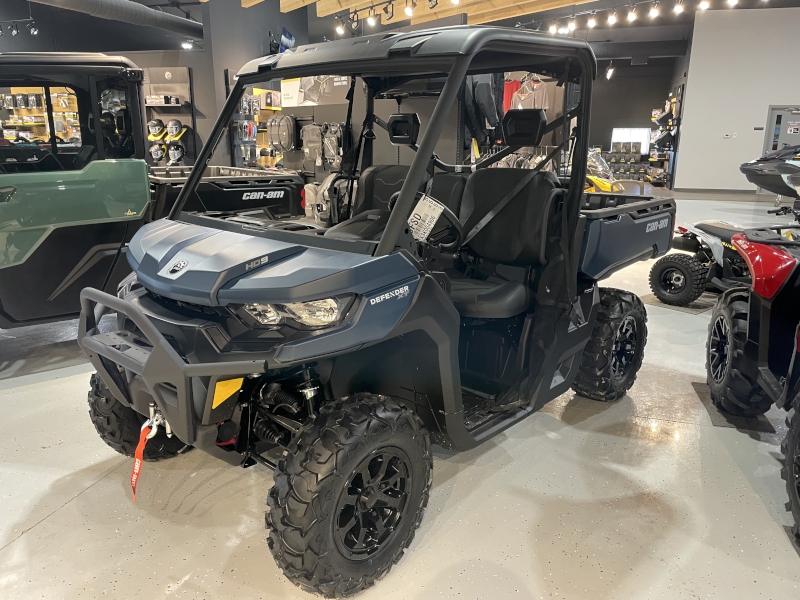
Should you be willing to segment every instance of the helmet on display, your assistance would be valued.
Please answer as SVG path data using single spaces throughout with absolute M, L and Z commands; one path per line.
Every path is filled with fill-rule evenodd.
M 174 136 L 178 134 L 182 130 L 183 126 L 182 122 L 177 119 L 171 119 L 167 124 L 166 128 L 168 136 Z
M 165 148 L 163 144 L 155 144 L 150 147 L 149 151 L 151 155 L 154 160 L 159 161 L 163 159 L 165 155 Z
M 182 144 L 178 143 L 170 143 L 168 147 L 168 153 L 170 161 L 179 161 L 185 154 L 185 150 Z
M 114 114 L 108 111 L 104 111 L 101 115 L 100 122 L 102 131 L 106 134 L 110 135 L 116 133 L 116 118 Z
M 148 130 L 151 135 L 156 135 L 160 133 L 164 128 L 164 124 L 162 120 L 158 119 L 154 119 L 148 122 Z

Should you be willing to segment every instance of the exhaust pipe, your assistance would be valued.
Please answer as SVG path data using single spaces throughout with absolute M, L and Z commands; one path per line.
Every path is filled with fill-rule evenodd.
M 30 0 L 31 2 L 56 8 L 78 12 L 102 19 L 111 20 L 136 25 L 153 27 L 178 33 L 194 40 L 203 39 L 203 27 L 201 23 L 153 9 L 129 0 Z

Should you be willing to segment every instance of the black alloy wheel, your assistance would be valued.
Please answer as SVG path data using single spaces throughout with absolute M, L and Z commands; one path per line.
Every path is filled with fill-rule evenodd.
M 730 329 L 727 319 L 720 314 L 711 325 L 708 350 L 709 374 L 713 381 L 718 384 L 722 382 L 727 374 L 730 363 Z
M 661 282 L 662 286 L 667 293 L 676 295 L 683 291 L 686 285 L 686 278 L 683 273 L 676 269 L 666 269 L 661 276 Z
M 676 306 L 687 306 L 699 298 L 706 289 L 706 281 L 708 277 L 709 267 L 700 261 L 697 256 L 676 252 L 667 255 L 658 260 L 652 267 L 649 277 L 650 288 L 654 295 L 663 303 Z
M 633 364 L 636 353 L 638 340 L 636 322 L 632 316 L 628 315 L 621 322 L 614 340 L 612 352 L 611 369 L 612 377 L 617 380 L 623 380 Z
M 335 539 L 338 549 L 352 560 L 366 560 L 394 535 L 401 520 L 406 516 L 412 469 L 407 455 L 399 448 L 382 448 L 363 460 L 350 477 L 336 509 Z

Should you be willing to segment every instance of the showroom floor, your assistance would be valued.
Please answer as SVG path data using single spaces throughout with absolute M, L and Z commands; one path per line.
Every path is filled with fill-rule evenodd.
M 565 394 L 520 424 L 474 450 L 458 455 L 436 449 L 433 488 L 428 512 L 406 557 L 363 598 L 440 598 L 685 599 L 707 598 L 783 600 L 800 597 L 800 550 L 792 538 L 778 462 L 784 415 L 775 410 L 754 421 L 727 419 L 711 405 L 704 382 L 704 345 L 710 310 L 694 314 L 648 303 L 649 341 L 639 378 L 628 397 L 608 405 Z M 74 323 L 0 332 L 0 495 L 4 516 L 0 524 L 0 599 L 138 598 L 311 598 L 283 578 L 266 548 L 263 513 L 271 475 L 263 468 L 237 470 L 197 451 L 144 468 L 135 505 L 130 500 L 130 460 L 116 454 L 99 440 L 88 418 L 85 401 L 89 369 L 74 343 L 75 327 Z M 766 212 L 772 203 L 715 194 L 712 201 L 682 200 L 677 223 L 717 217 L 745 225 L 772 223 Z M 604 283 L 636 291 L 648 302 L 647 273 L 652 263 L 639 263 Z

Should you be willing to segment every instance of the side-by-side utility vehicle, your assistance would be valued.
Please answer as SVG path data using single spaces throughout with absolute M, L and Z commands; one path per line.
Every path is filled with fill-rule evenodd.
M 621 398 L 631 386 L 642 363 L 647 330 L 645 308 L 633 293 L 599 287 L 598 281 L 629 264 L 667 252 L 674 224 L 675 203 L 670 199 L 584 193 L 591 92 L 597 65 L 587 43 L 512 29 L 465 26 L 337 40 L 255 60 L 245 66 L 169 218 L 144 226 L 132 239 L 127 257 L 134 272 L 115 296 L 93 288 L 82 291 L 79 343 L 97 370 L 89 396 L 90 414 L 101 437 L 118 452 L 154 460 L 173 456 L 193 446 L 236 466 L 266 465 L 275 470 L 266 517 L 271 553 L 287 577 L 302 588 L 329 596 L 350 595 L 373 584 L 399 560 L 423 518 L 432 482 L 432 443 L 459 451 L 470 449 L 514 425 L 572 387 L 581 394 L 605 402 Z M 350 218 L 328 229 L 293 231 L 272 228 L 256 212 L 203 214 L 185 207 L 245 90 L 309 76 L 333 76 L 349 88 L 350 114 L 364 123 L 342 158 L 343 175 L 359 181 Z M 502 119 L 507 148 L 468 167 L 449 164 L 433 153 L 468 75 L 525 70 L 572 88 L 561 115 L 548 122 L 543 110 L 511 110 Z M 487 168 L 519 148 L 539 145 L 544 135 L 559 128 L 567 135 L 548 157 L 573 164 L 567 183 L 541 169 Z M 376 103 L 404 95 L 408 89 L 436 90 L 435 106 L 426 120 L 413 113 L 397 113 L 385 120 L 375 116 Z M 410 165 L 374 164 L 376 140 L 383 139 L 413 157 Z M 119 314 L 116 331 L 99 331 L 99 318 L 110 309 Z

